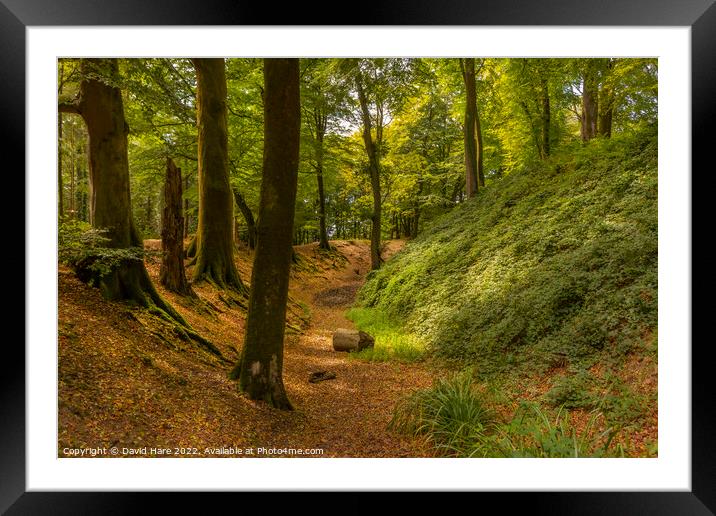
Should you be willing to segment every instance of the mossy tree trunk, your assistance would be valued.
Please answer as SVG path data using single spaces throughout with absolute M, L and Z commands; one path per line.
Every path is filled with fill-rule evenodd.
M 460 61 L 464 83 L 466 90 L 466 100 L 464 120 L 464 128 L 465 176 L 465 190 L 468 198 L 474 197 L 478 190 L 478 150 L 476 138 L 477 118 L 476 95 L 475 64 L 474 58 L 462 58 Z
M 230 375 L 239 379 L 239 386 L 251 399 L 264 400 L 275 407 L 288 410 L 292 409 L 282 381 L 283 347 L 289 276 L 293 249 L 292 245 L 295 202 L 297 188 L 300 130 L 299 66 L 298 59 L 264 59 L 264 143 L 263 169 L 258 222 L 258 238 L 254 260 L 245 337 L 241 359 Z
M 362 122 L 363 126 L 362 133 L 364 145 L 369 162 L 370 179 L 373 198 L 373 209 L 371 217 L 371 269 L 375 270 L 380 268 L 382 261 L 380 254 L 381 240 L 381 203 L 382 205 L 380 178 L 380 168 L 378 152 L 377 148 L 372 136 L 372 126 L 367 97 L 364 90 L 363 81 L 360 70 L 357 70 L 355 82 L 361 108 Z M 377 133 L 376 138 L 380 137 L 379 127 Z
M 229 181 L 228 162 L 227 107 L 226 103 L 227 89 L 224 58 L 202 58 L 192 60 L 196 70 L 197 80 L 198 169 L 199 203 L 198 226 L 196 236 L 196 252 L 193 276 L 194 281 L 207 280 L 222 288 L 234 289 L 240 292 L 245 292 L 245 288 L 238 274 L 233 257 L 233 200 Z
M 193 292 L 187 280 L 184 265 L 183 233 L 184 229 L 184 222 L 182 212 L 182 183 L 181 170 L 175 164 L 171 158 L 167 158 L 166 175 L 164 190 L 164 206 L 162 214 L 162 228 L 161 232 L 162 248 L 162 259 L 160 271 L 160 283 L 169 290 L 184 295 L 193 295 Z
M 142 247 L 143 242 L 133 224 L 131 207 L 127 145 L 128 126 L 124 116 L 122 96 L 119 86 L 118 64 L 116 59 L 82 59 L 79 95 L 74 101 L 60 102 L 59 107 L 60 112 L 79 114 L 86 123 L 88 135 L 90 205 L 89 214 L 90 222 L 94 228 L 107 230 L 107 247 L 120 249 Z M 150 279 L 142 260 L 134 259 L 123 261 L 110 272 L 101 276 L 90 273 L 84 277 L 92 277 L 107 300 L 131 300 L 144 307 L 157 309 L 184 325 L 185 321 L 171 306 L 159 296 Z

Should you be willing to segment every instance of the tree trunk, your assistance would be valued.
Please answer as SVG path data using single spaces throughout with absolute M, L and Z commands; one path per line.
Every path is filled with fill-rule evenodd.
M 153 211 L 152 198 L 150 194 L 147 194 L 145 205 L 145 227 L 148 233 L 153 235 Z
M 323 168 L 322 157 L 321 160 L 318 164 L 317 173 L 317 181 L 319 201 L 319 248 L 329 250 L 330 246 L 327 233 L 326 220 L 326 211 L 324 187 L 323 176 Z
M 546 77 L 541 77 L 541 89 L 542 111 L 542 143 L 543 159 L 549 156 L 551 151 L 550 146 L 550 120 L 551 116 L 550 109 L 550 102 L 548 84 Z
M 197 80 L 198 169 L 199 197 L 199 212 L 196 239 L 195 267 L 193 273 L 194 281 L 207 280 L 221 288 L 229 288 L 245 293 L 246 289 L 239 276 L 233 259 L 233 237 L 232 233 L 233 203 L 228 171 L 228 149 L 225 63 L 223 58 L 203 58 L 192 60 L 196 70 Z
M 58 163 L 58 212 L 61 219 L 64 215 L 64 204 L 63 200 L 64 196 L 63 173 L 63 152 L 62 148 L 63 132 L 63 117 L 62 113 L 58 113 L 58 149 L 57 153 Z
M 90 220 L 94 228 L 107 230 L 105 236 L 109 239 L 106 246 L 112 248 L 123 248 L 142 247 L 143 243 L 133 224 L 131 206 L 127 146 L 128 127 L 124 117 L 121 90 L 115 85 L 118 73 L 117 59 L 82 59 L 81 65 L 80 97 L 74 102 L 60 104 L 59 110 L 81 115 L 86 123 L 89 143 Z M 167 303 L 160 297 L 152 284 L 142 260 L 133 259 L 123 261 L 107 274 L 100 276 L 85 270 L 85 278 L 94 280 L 105 298 L 111 300 L 131 300 L 144 307 L 160 310 L 163 314 L 186 326 L 184 319 Z
M 474 58 L 465 58 L 460 60 L 462 67 L 462 73 L 466 91 L 466 99 L 464 125 L 464 138 L 466 179 L 465 185 L 467 198 L 473 197 L 478 192 L 478 162 L 477 147 L 475 135 L 476 123 L 476 93 L 475 70 L 475 63 Z
M 581 127 L 581 138 L 585 142 L 593 138 L 597 135 L 598 104 L 598 80 L 596 70 L 591 60 L 586 66 L 587 66 L 583 79 L 583 85 Z
M 167 157 L 166 177 L 164 188 L 164 208 L 162 214 L 162 229 L 161 233 L 162 247 L 162 261 L 160 271 L 160 283 L 169 290 L 184 295 L 193 295 L 193 292 L 187 281 L 184 265 L 183 232 L 184 223 L 182 213 L 182 186 L 181 169 L 177 168 L 172 159 Z
M 369 165 L 371 185 L 373 197 L 373 210 L 371 218 L 371 270 L 379 269 L 382 262 L 380 254 L 381 226 L 381 203 L 379 161 L 375 144 L 372 137 L 371 130 L 371 119 L 366 96 L 363 87 L 360 71 L 357 71 L 356 82 L 362 115 L 363 129 L 362 133 L 366 152 L 369 160 Z
M 319 233 L 318 237 L 320 249 L 330 250 L 330 247 L 327 234 L 326 221 L 326 216 L 325 197 L 323 176 L 324 154 L 324 139 L 327 127 L 327 116 L 320 108 L 314 108 L 313 115 L 313 119 L 315 127 L 315 153 L 317 180 L 319 221 Z
M 257 231 L 255 221 L 252 213 L 249 207 L 246 203 L 245 200 L 237 188 L 233 188 L 233 192 L 235 201 L 244 218 L 247 227 L 248 235 L 248 245 L 251 250 L 255 249 L 257 237 L 256 235 Z
M 611 135 L 615 101 L 613 89 L 607 78 L 607 80 L 599 93 L 600 101 L 599 109 L 600 108 L 598 135 L 609 138 Z M 615 63 L 613 59 L 607 59 L 607 72 L 610 73 L 613 69 Z
M 184 223 L 183 238 L 187 238 L 189 234 L 189 199 L 185 198 L 183 202 L 184 204 Z M 189 188 L 189 179 L 187 174 L 184 180 L 184 192 L 187 192 Z
M 476 145 L 477 153 L 477 176 L 479 184 L 479 188 L 485 187 L 484 162 L 484 154 L 482 133 L 480 119 L 477 109 L 475 111 L 475 130 L 477 146 Z
M 289 276 L 293 249 L 291 245 L 293 230 L 298 171 L 300 131 L 299 59 L 264 59 L 264 142 L 263 169 L 258 222 L 258 240 L 255 252 L 245 337 L 241 360 L 232 372 L 232 378 L 239 378 L 239 386 L 251 399 L 263 400 L 280 409 L 292 410 L 282 381 L 283 347 Z

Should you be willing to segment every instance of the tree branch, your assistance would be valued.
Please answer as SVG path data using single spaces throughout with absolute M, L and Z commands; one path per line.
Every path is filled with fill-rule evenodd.
M 63 113 L 70 113 L 74 114 L 81 115 L 81 103 L 77 98 L 72 100 L 60 100 L 58 103 L 58 112 Z

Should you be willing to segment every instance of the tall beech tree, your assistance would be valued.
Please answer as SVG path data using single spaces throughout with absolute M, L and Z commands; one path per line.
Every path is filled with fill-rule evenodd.
M 280 409 L 291 410 L 292 406 L 286 394 L 282 379 L 283 347 L 288 286 L 292 252 L 293 226 L 298 176 L 300 129 L 301 120 L 298 59 L 264 59 L 264 144 L 263 167 L 257 231 L 258 236 L 254 259 L 244 344 L 241 359 L 232 372 L 231 377 L 239 380 L 239 386 L 251 399 L 263 400 Z
M 60 112 L 79 114 L 85 122 L 88 134 L 90 201 L 89 217 L 92 227 L 106 231 L 107 247 L 117 249 L 142 248 L 143 242 L 136 229 L 132 218 L 127 147 L 128 126 L 125 120 L 122 94 L 119 85 L 118 61 L 114 59 L 82 59 L 80 64 L 81 78 L 78 96 L 71 100 L 60 99 L 58 108 Z M 80 272 L 81 277 L 94 280 L 105 298 L 112 300 L 131 300 L 144 307 L 158 309 L 161 314 L 186 326 L 186 321 L 156 292 L 141 258 L 124 259 L 109 272 L 101 275 L 87 270 Z
M 196 58 L 192 60 L 196 71 L 197 83 L 198 168 L 199 200 L 198 227 L 194 244 L 196 248 L 195 252 L 193 277 L 194 281 L 207 280 L 222 288 L 229 288 L 245 293 L 246 289 L 240 278 L 233 259 L 233 196 L 229 180 L 228 158 L 227 111 L 227 87 L 224 58 Z

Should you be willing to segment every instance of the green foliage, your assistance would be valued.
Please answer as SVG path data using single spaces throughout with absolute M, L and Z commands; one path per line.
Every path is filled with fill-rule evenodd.
M 627 385 L 616 377 L 609 377 L 607 380 L 609 387 L 607 394 L 596 400 L 595 407 L 605 414 L 605 416 L 610 423 L 614 425 L 624 427 L 637 424 L 640 419 L 646 414 L 647 406 L 654 406 L 657 399 L 651 399 L 647 396 L 636 393 Z
M 611 426 L 605 430 L 596 429 L 602 414 L 593 411 L 585 428 L 579 431 L 570 423 L 567 412 L 560 408 L 553 420 L 535 403 L 523 402 L 509 423 L 495 422 L 493 414 L 474 393 L 468 382 L 458 376 L 451 380 L 442 380 L 435 387 L 417 392 L 401 402 L 390 425 L 395 430 L 415 435 L 425 435 L 441 455 L 464 457 L 561 458 L 625 456 L 623 447 L 609 448 L 617 432 Z
M 554 384 L 551 390 L 546 393 L 545 400 L 553 406 L 560 406 L 568 409 L 590 407 L 593 403 L 593 398 L 590 394 L 590 375 L 586 372 L 582 371 L 577 374 L 560 376 Z
M 401 401 L 396 408 L 394 416 L 389 425 L 390 429 L 415 435 L 426 435 L 439 452 L 449 455 L 463 455 L 465 451 L 483 439 L 487 428 L 494 423 L 494 413 L 485 406 L 479 394 L 474 388 L 469 370 L 449 377 L 438 379 L 432 387 L 416 391 Z
M 516 412 L 514 417 L 508 424 L 497 427 L 495 432 L 478 442 L 470 452 L 471 456 L 516 457 L 545 458 L 568 458 L 624 456 L 625 451 L 620 445 L 611 450 L 610 446 L 618 431 L 610 427 L 603 430 L 598 429 L 598 424 L 602 416 L 598 411 L 593 411 L 585 427 L 580 432 L 571 424 L 567 413 L 563 408 L 559 409 L 552 421 L 548 415 L 538 404 L 531 402 L 523 402 Z
M 108 231 L 104 229 L 94 229 L 88 223 L 71 219 L 60 222 L 58 228 L 58 261 L 75 269 L 82 269 L 90 272 L 99 277 L 109 274 L 120 264 L 129 260 L 144 260 L 144 250 L 138 247 L 122 248 L 116 248 L 106 247 L 111 240 L 105 236 Z
M 392 360 L 400 362 L 414 362 L 422 359 L 425 351 L 424 345 L 418 337 L 405 331 L 400 325 L 390 319 L 386 315 L 375 309 L 355 308 L 348 311 L 346 316 L 355 323 L 358 328 L 372 335 L 375 339 L 375 344 L 373 348 L 368 348 L 358 352 L 350 353 L 353 358 L 371 362 L 383 362 Z
M 493 410 L 489 408 L 492 401 L 487 391 L 478 391 L 472 382 L 472 375 L 468 370 L 453 376 L 437 380 L 432 387 L 416 391 L 402 400 L 397 406 L 389 428 L 402 433 L 426 437 L 440 455 L 464 457 L 591 457 L 623 456 L 624 451 L 622 447 L 609 448 L 618 431 L 616 427 L 598 428 L 603 415 L 598 411 L 593 411 L 585 427 L 579 432 L 570 422 L 567 411 L 561 407 L 553 418 L 535 402 L 522 402 L 510 421 L 506 423 L 498 420 Z
M 640 343 L 645 332 L 657 329 L 657 151 L 655 130 L 651 128 L 632 135 L 594 140 L 587 145 L 570 147 L 539 166 L 527 167 L 502 179 L 500 186 L 484 190 L 473 200 L 461 204 L 430 226 L 378 272 L 372 274 L 358 296 L 361 307 L 372 307 L 408 327 L 439 356 L 472 364 L 480 374 L 517 373 L 521 371 L 545 371 L 563 359 L 572 367 L 585 369 L 599 359 L 618 360 Z

